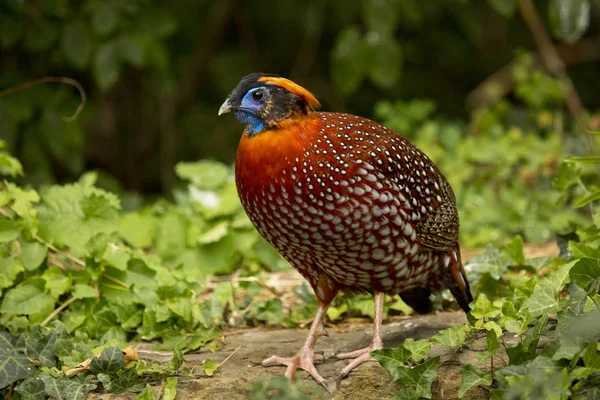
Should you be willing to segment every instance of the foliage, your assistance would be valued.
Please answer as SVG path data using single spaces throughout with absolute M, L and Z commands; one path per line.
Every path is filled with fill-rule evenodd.
M 522 238 L 518 237 L 502 249 L 490 247 L 481 255 L 471 260 L 467 266 L 474 286 L 480 294 L 472 304 L 468 324 L 456 326 L 440 332 L 428 340 L 421 340 L 416 353 L 414 340 L 408 339 L 399 348 L 379 350 L 372 353 L 382 366 L 389 370 L 393 378 L 405 384 L 397 398 L 431 398 L 431 385 L 437 372 L 439 357 L 431 357 L 424 361 L 432 343 L 447 347 L 452 354 L 475 337 L 484 333 L 486 340 L 485 349 L 478 354 L 479 366 L 465 365 L 461 367 L 462 378 L 458 394 L 460 399 L 472 388 L 482 386 L 490 391 L 491 398 L 503 398 L 562 399 L 572 397 L 592 398 L 597 395 L 600 372 L 600 291 L 600 222 L 594 196 L 589 196 L 589 192 L 595 192 L 596 181 L 589 186 L 581 182 L 582 165 L 565 162 L 561 165 L 560 174 L 554 182 L 564 198 L 576 193 L 573 202 L 579 206 L 589 206 L 595 222 L 578 226 L 576 230 L 578 240 L 569 241 L 565 248 L 569 250 L 556 259 L 524 259 Z M 516 343 L 506 344 L 509 334 L 519 338 Z M 498 368 L 498 362 L 504 359 L 504 353 L 509 358 Z
M 476 85 L 512 58 L 515 48 L 533 45 L 519 16 L 518 0 L 440 0 L 424 2 L 415 0 L 370 0 L 353 4 L 340 0 L 286 3 L 268 0 L 257 7 L 253 1 L 196 2 L 118 1 L 87 0 L 31 1 L 1 0 L 0 5 L 0 89 L 9 88 L 39 77 L 61 75 L 79 80 L 88 95 L 88 105 L 78 120 L 68 124 L 60 117 L 72 114 L 79 101 L 77 93 L 66 85 L 41 85 L 0 98 L 0 136 L 28 171 L 25 181 L 36 184 L 76 180 L 86 169 L 98 168 L 100 186 L 114 191 L 127 190 L 170 193 L 173 186 L 173 167 L 177 160 L 212 158 L 231 163 L 241 128 L 231 119 L 217 119 L 216 110 L 240 78 L 252 71 L 269 71 L 289 76 L 316 92 L 327 110 L 346 111 L 372 117 L 373 105 L 381 99 L 433 98 L 441 114 L 465 118 L 464 100 Z M 536 3 L 555 37 L 571 44 L 589 30 L 592 0 L 556 0 Z M 598 107 L 595 73 L 598 64 L 590 62 L 575 75 L 577 88 L 593 107 Z M 275 8 L 278 13 L 264 13 Z

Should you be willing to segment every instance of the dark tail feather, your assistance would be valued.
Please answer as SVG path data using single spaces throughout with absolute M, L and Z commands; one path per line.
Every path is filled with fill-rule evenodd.
M 447 279 L 448 277 L 447 286 L 448 287 L 458 303 L 467 314 L 470 310 L 469 304 L 473 301 L 473 297 L 471 293 L 470 288 L 463 265 L 461 260 L 459 244 L 457 244 L 454 250 L 452 250 L 448 256 L 450 260 L 449 261 Z
M 429 313 L 433 310 L 433 306 L 431 301 L 429 297 L 431 293 L 430 289 L 424 288 L 419 287 L 403 292 L 399 294 L 403 301 L 408 305 L 416 312 L 420 314 L 424 314 Z

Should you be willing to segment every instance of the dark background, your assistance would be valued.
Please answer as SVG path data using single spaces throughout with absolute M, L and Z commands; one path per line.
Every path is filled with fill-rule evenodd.
M 433 99 L 440 117 L 450 120 L 469 118 L 475 107 L 494 103 L 481 90 L 468 97 L 487 77 L 504 68 L 497 81 L 502 91 L 513 101 L 510 65 L 519 49 L 537 51 L 535 40 L 520 14 L 517 1 L 400 0 L 250 1 L 39 0 L 22 2 L 0 0 L 0 90 L 45 76 L 62 76 L 76 79 L 85 89 L 89 101 L 77 121 L 66 124 L 61 118 L 72 114 L 80 100 L 75 89 L 63 84 L 44 84 L 0 98 L 0 137 L 7 142 L 9 150 L 23 162 L 27 181 L 34 184 L 71 181 L 90 168 L 100 170 L 104 185 L 147 193 L 169 192 L 175 181 L 173 167 L 177 161 L 209 158 L 232 163 L 242 127 L 232 116 L 217 118 L 217 109 L 242 76 L 254 71 L 273 72 L 291 78 L 316 94 L 325 110 L 344 111 L 372 118 L 376 104 L 383 100 Z M 600 15 L 597 3 L 592 3 L 589 26 L 573 39 L 562 34 L 553 16 L 552 2 L 536 1 L 536 7 L 553 36 L 584 105 L 592 110 L 600 108 L 600 52 L 598 26 Z

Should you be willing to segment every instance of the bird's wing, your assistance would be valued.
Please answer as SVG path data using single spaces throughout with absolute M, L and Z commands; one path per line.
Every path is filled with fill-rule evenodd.
M 459 218 L 455 203 L 455 198 L 451 188 L 445 179 L 441 178 L 438 182 L 440 187 L 439 192 L 441 199 L 436 208 L 430 212 L 421 220 L 417 224 L 417 232 L 423 250 L 447 251 L 451 250 L 458 243 L 459 227 Z

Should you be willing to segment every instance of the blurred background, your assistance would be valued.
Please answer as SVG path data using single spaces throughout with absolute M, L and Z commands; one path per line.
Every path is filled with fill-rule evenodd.
M 368 0 L 364 1 L 320 0 L 298 2 L 225 0 L 219 1 L 192 0 L 166 1 L 134 0 L 0 0 L 0 90 L 48 76 L 73 78 L 80 83 L 88 97 L 85 107 L 74 123 L 63 121 L 77 109 L 81 97 L 73 86 L 48 82 L 0 96 L 0 135 L 10 152 L 22 162 L 25 173 L 18 181 L 35 186 L 75 181 L 86 171 L 94 170 L 98 185 L 124 196 L 124 209 L 137 208 L 159 194 L 173 199 L 173 189 L 181 185 L 174 167 L 178 162 L 205 159 L 231 164 L 243 127 L 230 116 L 217 118 L 217 109 L 242 76 L 254 71 L 273 72 L 291 78 L 316 94 L 326 110 L 348 112 L 376 119 L 416 142 L 438 163 L 457 191 L 467 245 L 478 246 L 516 233 L 535 243 L 549 241 L 554 232 L 566 231 L 576 216 L 555 210 L 559 194 L 548 194 L 561 157 L 589 153 L 591 142 L 583 132 L 587 129 L 600 129 L 600 1 L 585 0 L 520 1 L 516 0 L 435 0 Z

